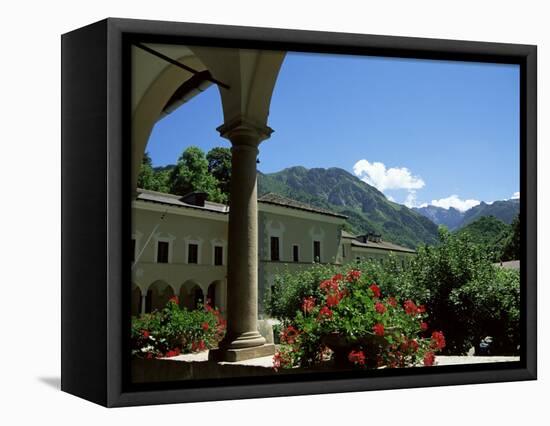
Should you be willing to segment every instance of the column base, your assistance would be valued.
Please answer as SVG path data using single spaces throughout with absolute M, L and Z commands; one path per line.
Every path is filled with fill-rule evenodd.
M 250 359 L 263 357 L 273 355 L 275 354 L 275 345 L 271 343 L 258 346 L 234 349 L 232 348 L 222 348 L 214 349 L 209 351 L 209 360 L 213 361 L 238 362 Z

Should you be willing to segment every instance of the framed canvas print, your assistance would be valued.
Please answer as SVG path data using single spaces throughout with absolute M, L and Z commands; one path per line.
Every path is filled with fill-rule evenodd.
M 107 19 L 62 36 L 62 390 L 107 406 L 121 406 L 536 379 L 536 46 L 117 19 Z

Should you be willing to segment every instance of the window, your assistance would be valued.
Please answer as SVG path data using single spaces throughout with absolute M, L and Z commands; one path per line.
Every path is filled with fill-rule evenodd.
M 131 261 L 134 262 L 135 262 L 135 257 L 136 245 L 136 241 L 137 240 L 133 239 L 131 241 Z
M 278 261 L 280 260 L 279 247 L 279 238 L 277 237 L 271 237 L 270 241 L 271 245 L 271 261 Z
M 168 263 L 169 255 L 169 242 L 165 241 L 158 241 L 157 246 L 157 263 Z
M 321 262 L 321 242 L 319 241 L 314 241 L 313 244 L 313 255 L 314 253 L 313 260 L 316 262 Z
M 199 245 L 190 243 L 188 246 L 188 256 L 187 263 L 192 264 L 197 264 L 198 262 L 198 246 Z
M 299 246 L 297 245 L 293 245 L 293 261 L 295 262 L 299 262 Z
M 218 266 L 223 265 L 223 247 L 221 246 L 215 246 L 214 249 L 214 265 Z

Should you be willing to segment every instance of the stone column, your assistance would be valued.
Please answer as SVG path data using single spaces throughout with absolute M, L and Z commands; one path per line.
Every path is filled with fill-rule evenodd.
M 274 346 L 266 341 L 257 330 L 258 302 L 258 229 L 256 164 L 260 142 L 269 137 L 272 131 L 269 127 L 256 124 L 242 117 L 218 128 L 222 136 L 230 140 L 232 144 L 232 166 L 228 240 L 227 299 L 227 333 L 225 338 L 220 344 L 220 350 L 210 352 L 212 360 L 236 361 L 274 354 Z
M 141 300 L 140 313 L 143 314 L 145 313 L 146 309 L 146 297 L 148 296 L 142 294 L 141 296 Z

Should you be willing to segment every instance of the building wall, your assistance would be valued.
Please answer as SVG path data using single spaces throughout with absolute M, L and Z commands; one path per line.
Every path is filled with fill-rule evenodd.
M 167 285 L 173 294 L 179 296 L 182 306 L 191 306 L 190 299 L 194 297 L 194 288 L 199 287 L 205 298 L 211 284 L 216 287 L 214 304 L 224 309 L 226 305 L 227 226 L 227 216 L 219 213 L 207 213 L 194 217 L 183 209 L 166 209 L 150 203 L 138 201 L 134 203 L 132 222 L 134 226 L 132 235 L 135 240 L 135 256 L 136 262 L 133 268 L 133 284 L 140 289 L 142 296 L 146 296 L 151 287 L 158 292 L 164 292 Z M 167 241 L 169 245 L 168 263 L 157 263 L 157 241 Z M 198 244 L 198 264 L 188 264 L 188 247 L 190 243 Z M 221 246 L 223 250 L 223 266 L 214 266 L 214 246 Z
M 136 262 L 133 268 L 132 312 L 137 313 L 141 310 L 161 307 L 173 295 L 179 296 L 181 305 L 192 309 L 198 288 L 202 293 L 203 301 L 208 295 L 210 285 L 215 289 L 215 300 L 211 301 L 225 312 L 227 289 L 226 275 L 227 269 L 227 233 L 228 215 L 209 211 L 172 207 L 136 200 L 133 210 L 133 216 Z M 259 311 L 262 316 L 265 296 L 273 284 L 276 275 L 286 270 L 299 271 L 309 268 L 314 262 L 314 241 L 321 241 L 321 263 L 344 264 L 368 259 L 381 260 L 387 258 L 389 250 L 351 246 L 351 238 L 341 238 L 341 232 L 345 219 L 290 208 L 259 203 L 258 225 L 258 269 L 258 283 Z M 168 263 L 157 263 L 157 241 L 165 241 L 169 243 Z M 188 247 L 190 243 L 198 245 L 198 264 L 188 264 Z M 279 261 L 271 260 L 271 237 L 279 237 Z M 221 246 L 223 251 L 223 265 L 214 265 L 214 246 Z M 392 252 L 397 259 L 406 262 L 414 253 Z M 299 262 L 293 260 L 293 245 L 299 246 Z
M 259 312 L 263 313 L 264 297 L 274 283 L 275 276 L 285 270 L 298 271 L 311 267 L 314 262 L 314 241 L 319 241 L 321 250 L 320 263 L 339 263 L 341 260 L 338 255 L 341 238 L 341 228 L 344 222 L 344 218 L 337 218 L 285 208 L 281 208 L 270 206 L 260 205 L 259 221 Z M 280 261 L 271 261 L 271 237 L 279 237 L 279 245 Z M 293 245 L 299 246 L 299 262 L 294 262 L 293 257 Z

